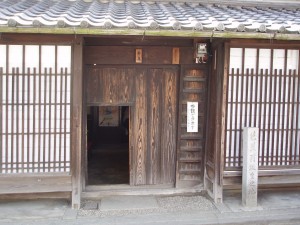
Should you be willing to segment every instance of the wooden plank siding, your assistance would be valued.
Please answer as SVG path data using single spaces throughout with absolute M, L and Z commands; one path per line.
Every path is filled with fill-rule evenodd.
M 87 81 L 87 105 L 92 105 L 96 106 L 105 105 L 111 105 L 130 106 L 130 183 L 132 185 L 175 184 L 176 140 L 177 116 L 178 68 L 177 66 L 136 66 L 114 66 L 88 66 Z

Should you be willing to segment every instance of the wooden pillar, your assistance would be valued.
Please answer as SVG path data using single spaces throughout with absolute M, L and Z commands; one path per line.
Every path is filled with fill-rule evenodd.
M 213 43 L 212 50 L 213 53 L 212 58 L 211 73 L 209 76 L 209 94 L 208 99 L 209 101 L 208 121 L 206 141 L 206 154 L 205 159 L 206 163 L 204 184 L 209 196 L 212 198 L 215 203 L 223 203 L 223 181 L 224 159 L 226 132 L 226 109 L 227 89 L 228 69 L 229 61 L 228 63 L 229 48 L 227 43 L 217 42 Z
M 83 50 L 82 41 L 82 37 L 76 37 L 73 47 L 73 66 L 72 89 L 72 109 L 71 132 L 71 164 L 72 186 L 72 209 L 80 209 L 80 204 L 82 188 L 82 148 L 82 124 L 83 102 L 83 67 L 82 56 Z

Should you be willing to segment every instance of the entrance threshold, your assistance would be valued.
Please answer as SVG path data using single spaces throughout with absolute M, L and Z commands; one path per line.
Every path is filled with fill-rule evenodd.
M 201 185 L 191 188 L 176 188 L 171 184 L 169 185 L 154 185 L 156 186 L 150 185 L 137 186 L 123 185 L 103 185 L 99 186 L 93 185 L 86 186 L 85 191 L 81 194 L 82 198 L 87 199 L 92 199 L 104 197 L 109 196 L 136 195 L 144 195 L 142 196 L 151 195 L 165 195 L 188 194 L 196 194 L 194 193 L 200 194 L 205 192 L 204 187 Z

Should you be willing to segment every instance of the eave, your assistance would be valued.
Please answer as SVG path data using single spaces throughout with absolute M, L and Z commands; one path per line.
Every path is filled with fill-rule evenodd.
M 146 36 L 179 37 L 190 37 L 209 38 L 242 39 L 257 39 L 280 40 L 300 40 L 300 34 L 264 33 L 254 32 L 247 32 L 213 31 L 207 31 L 185 30 L 165 30 L 161 29 L 153 30 L 131 29 L 106 29 L 84 28 L 74 28 L 70 27 L 64 28 L 46 28 L 24 27 L 0 27 L 0 33 L 17 33 L 40 34 L 58 34 L 91 35 L 105 36 L 114 35 L 137 35 Z

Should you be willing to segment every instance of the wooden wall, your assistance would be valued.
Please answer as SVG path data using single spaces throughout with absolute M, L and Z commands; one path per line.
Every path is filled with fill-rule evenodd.
M 86 46 L 84 53 L 84 58 L 87 64 L 108 64 L 121 65 L 136 64 L 136 49 L 142 49 L 142 64 L 160 65 L 165 64 L 172 64 L 173 54 L 173 47 L 156 46 L 152 47 L 138 46 Z M 179 47 L 179 53 L 181 57 L 179 57 L 179 64 L 194 64 L 194 47 Z

